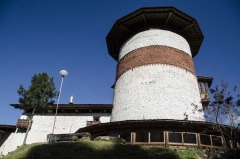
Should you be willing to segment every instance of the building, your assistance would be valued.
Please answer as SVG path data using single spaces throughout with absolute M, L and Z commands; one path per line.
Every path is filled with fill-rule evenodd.
M 208 90 L 212 83 L 213 77 L 196 76 L 193 59 L 198 53 L 204 37 L 198 24 L 195 19 L 173 7 L 153 7 L 151 8 L 142 8 L 123 17 L 116 21 L 106 38 L 109 54 L 118 62 L 116 76 L 116 80 L 113 86 L 114 90 L 114 95 L 113 104 L 60 104 L 55 129 L 55 134 L 64 134 L 78 132 L 89 132 L 93 138 L 100 135 L 111 135 L 118 136 L 125 139 L 128 144 L 139 144 L 156 145 L 168 147 L 177 147 L 198 146 L 219 148 L 223 148 L 223 139 L 219 133 L 214 131 L 206 131 L 212 124 L 205 122 L 203 109 L 206 109 L 210 101 Z M 26 112 L 20 117 L 15 128 L 10 126 L 12 131 L 0 131 L 2 133 L 0 153 L 6 154 L 22 144 L 28 123 L 28 118 L 32 113 Z M 49 113 L 43 115 L 37 114 L 33 116 L 33 122 L 26 143 L 46 142 L 48 134 L 51 134 L 53 125 L 55 105 L 49 111 Z M 21 109 L 18 104 L 10 104 L 16 108 Z
M 193 59 L 198 53 L 204 37 L 198 24 L 195 19 L 173 7 L 151 7 L 149 8 L 141 8 L 117 20 L 109 32 L 106 38 L 109 54 L 118 62 L 114 90 L 113 109 L 111 115 L 111 122 L 103 124 L 94 125 L 90 127 L 81 128 L 76 132 L 90 132 L 93 138 L 100 135 L 108 135 L 115 134 L 126 140 L 130 144 L 140 144 L 168 146 L 199 146 L 222 147 L 222 137 L 218 134 L 202 134 L 203 130 L 208 127 L 205 122 L 204 111 L 209 102 L 208 86 L 210 87 L 213 79 L 209 77 L 197 76 L 195 71 Z
M 93 124 L 109 122 L 112 108 L 112 104 L 59 104 L 58 114 L 56 118 L 56 122 L 54 132 L 56 134 L 67 134 L 74 133 L 80 128 L 93 125 Z M 17 147 L 22 145 L 25 136 L 29 121 L 28 118 L 31 117 L 31 111 L 22 114 L 18 120 L 16 126 L 10 125 L 0 125 L 0 154 L 4 155 L 16 149 Z M 26 144 L 36 143 L 41 142 L 47 142 L 47 135 L 52 133 L 54 119 L 56 107 L 55 104 L 49 111 L 49 112 L 45 114 L 41 114 L 35 113 L 32 120 L 33 120 L 26 142 Z M 21 109 L 18 104 L 12 104 L 10 105 L 17 109 Z

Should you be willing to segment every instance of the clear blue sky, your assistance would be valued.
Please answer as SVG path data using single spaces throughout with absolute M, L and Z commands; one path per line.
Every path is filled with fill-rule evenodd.
M 105 38 L 115 21 L 125 15 L 142 7 L 161 6 L 173 6 L 193 17 L 197 20 L 205 37 L 198 55 L 194 58 L 197 75 L 210 76 L 214 78 L 213 86 L 217 85 L 223 79 L 233 85 L 240 85 L 240 1 L 236 0 L 197 0 L 177 0 L 173 1 L 167 0 L 96 0 L 83 1 L 77 0 L 27 0 L 18 0 L 14 1 L 10 0 L 1 0 L 0 3 L 0 97 L 0 124 L 14 124 L 23 112 L 8 105 L 18 103 L 18 98 L 17 89 L 21 83 L 27 88 L 30 84 L 30 80 L 33 74 L 45 72 L 54 77 L 56 88 L 59 89 L 61 80 L 59 73 L 60 69 L 65 69 L 70 73 L 64 80 L 60 103 L 68 103 L 70 96 L 73 95 L 75 104 L 108 103 L 112 103 L 113 97 L 113 89 L 110 88 L 114 82 L 115 78 L 117 64 L 108 54 Z

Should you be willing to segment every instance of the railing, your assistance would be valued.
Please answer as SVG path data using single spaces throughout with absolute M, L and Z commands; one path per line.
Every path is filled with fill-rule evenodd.
M 203 109 L 207 109 L 208 106 L 210 102 L 210 98 L 208 93 L 202 93 L 200 94 L 202 105 L 203 105 Z
M 29 121 L 28 119 L 18 119 L 17 124 L 16 123 L 17 128 L 23 129 L 27 129 Z M 31 129 L 31 124 L 30 127 Z
M 200 96 L 202 100 L 210 100 L 209 94 L 207 93 L 200 93 Z
M 126 144 L 130 144 L 145 145 L 153 146 L 168 147 L 181 149 L 185 149 L 188 147 L 207 147 L 223 149 L 225 148 L 223 141 L 223 138 L 220 136 L 202 134 L 198 133 L 188 132 L 171 132 L 163 131 L 165 132 L 158 131 L 160 132 L 135 132 L 123 133 L 119 136 L 122 138 L 126 141 Z
M 87 121 L 86 126 L 90 126 L 101 123 L 100 121 Z

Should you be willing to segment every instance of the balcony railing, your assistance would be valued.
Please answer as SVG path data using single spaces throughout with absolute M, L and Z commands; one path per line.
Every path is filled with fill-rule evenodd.
M 205 100 L 209 99 L 210 100 L 209 94 L 207 93 L 200 93 L 200 96 L 202 100 L 206 99 Z
M 201 101 L 204 109 L 207 109 L 205 108 L 209 105 L 210 101 L 210 98 L 208 93 L 200 93 Z

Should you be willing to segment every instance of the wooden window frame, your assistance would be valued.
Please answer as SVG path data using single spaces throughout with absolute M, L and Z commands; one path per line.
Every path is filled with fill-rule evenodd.
M 199 143 L 200 141 L 199 145 L 203 147 L 212 147 L 212 144 L 211 135 L 201 134 L 199 134 Z M 210 145 L 202 144 L 201 141 L 201 135 L 209 136 L 210 140 Z
M 162 132 L 163 134 L 163 142 L 151 142 L 151 132 L 149 132 L 149 144 L 153 144 L 156 145 L 154 144 L 158 145 L 156 144 L 163 145 L 164 145 L 166 141 L 165 137 L 165 133 L 167 132 L 164 131 L 151 131 L 154 132 Z
M 213 148 L 224 148 L 224 144 L 222 136 L 213 135 L 209 135 L 211 136 L 211 143 Z M 214 146 L 212 141 L 212 137 L 220 137 L 222 146 Z
M 148 141 L 146 142 L 136 142 L 136 134 L 139 132 L 132 132 L 131 144 L 140 145 L 144 144 L 149 145 L 165 145 L 166 140 L 165 137 L 165 131 L 155 131 L 158 132 L 162 132 L 163 134 L 163 142 L 151 142 L 151 132 L 146 131 L 148 132 L 145 133 L 148 133 Z M 140 132 L 144 132 L 145 131 L 138 131 Z M 125 143 L 128 144 L 130 143 Z
M 199 145 L 202 147 L 206 147 L 217 148 L 224 148 L 223 140 L 222 136 L 212 135 L 200 134 L 199 137 L 199 143 L 200 141 Z M 201 141 L 201 135 L 209 136 L 210 138 L 211 145 L 202 144 Z M 212 137 L 212 136 L 215 137 L 220 137 L 221 139 L 222 146 L 213 146 Z
M 149 133 L 150 132 L 146 131 L 145 132 L 148 133 L 148 141 L 146 142 L 137 142 L 136 139 L 136 134 L 142 132 L 144 132 L 144 131 L 136 131 L 138 132 L 134 132 L 134 142 L 133 143 L 137 145 L 140 144 L 140 145 L 143 144 L 149 144 L 150 139 L 149 137 Z
M 190 132 L 167 132 L 168 140 L 168 144 L 170 145 L 174 145 L 189 146 L 198 146 L 198 133 Z M 174 142 L 170 142 L 169 139 L 169 133 L 180 133 L 181 135 L 182 142 L 180 143 L 181 142 L 178 143 Z M 184 134 L 194 134 L 196 138 L 196 143 L 195 144 L 193 143 L 185 143 L 184 140 Z
M 169 131 L 168 133 L 167 131 L 168 139 L 168 144 L 171 145 L 183 145 L 183 132 L 175 132 Z M 169 135 L 169 133 L 180 133 L 181 134 L 181 138 L 182 142 L 176 143 L 178 142 L 170 142 L 169 138 L 170 140 Z
M 183 140 L 183 145 L 194 146 L 198 146 L 198 134 L 196 133 L 190 132 L 182 132 Z M 195 144 L 193 143 L 185 143 L 184 140 L 184 134 L 183 136 L 184 133 L 187 134 L 194 134 L 196 138 L 196 143 Z

